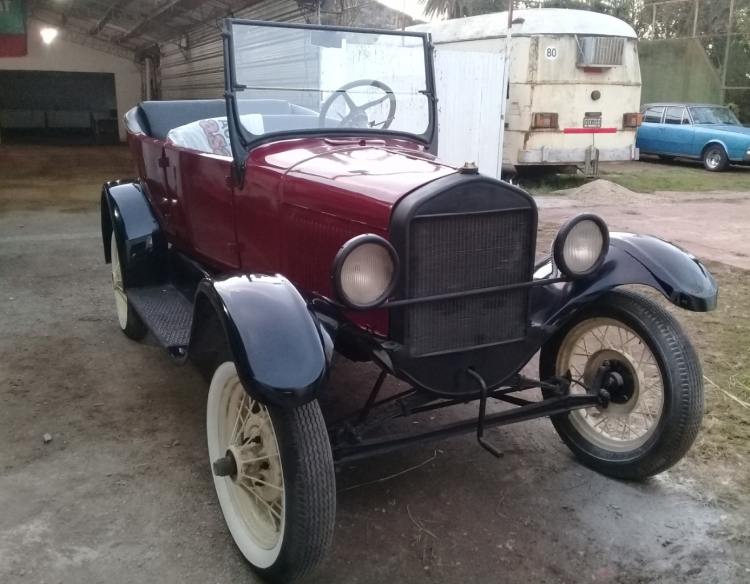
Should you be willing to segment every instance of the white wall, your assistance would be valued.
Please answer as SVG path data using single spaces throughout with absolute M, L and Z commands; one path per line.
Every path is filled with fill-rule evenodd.
M 30 21 L 28 33 L 28 53 L 27 57 L 7 58 L 0 58 L 0 70 L 29 70 L 114 73 L 119 123 L 120 140 L 125 140 L 125 130 L 123 120 L 123 115 L 141 101 L 141 74 L 135 62 L 58 38 L 48 45 L 43 44 L 39 30 L 44 26 L 35 21 Z

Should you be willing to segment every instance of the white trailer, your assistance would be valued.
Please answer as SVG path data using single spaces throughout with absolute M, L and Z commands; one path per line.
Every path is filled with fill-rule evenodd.
M 637 50 L 637 34 L 628 24 L 614 17 L 593 12 L 564 9 L 531 9 L 515 11 L 509 37 L 507 12 L 491 14 L 414 26 L 410 30 L 430 32 L 437 56 L 443 51 L 459 51 L 503 54 L 509 64 L 509 83 L 507 104 L 504 112 L 498 107 L 496 116 L 504 116 L 505 129 L 503 159 L 521 171 L 527 167 L 576 165 L 583 168 L 586 174 L 597 174 L 599 161 L 618 161 L 639 159 L 634 137 L 641 118 L 639 113 L 641 82 Z M 456 112 L 446 112 L 451 117 L 462 114 L 462 109 L 474 103 L 468 95 L 465 106 L 453 98 L 450 105 Z M 441 131 L 440 140 L 452 139 Z

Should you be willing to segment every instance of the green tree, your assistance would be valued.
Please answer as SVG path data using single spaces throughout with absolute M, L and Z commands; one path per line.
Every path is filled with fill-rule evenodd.
M 428 18 L 444 16 L 448 19 L 452 19 L 459 18 L 470 15 L 469 8 L 470 0 L 420 0 L 421 4 L 425 5 L 424 13 Z

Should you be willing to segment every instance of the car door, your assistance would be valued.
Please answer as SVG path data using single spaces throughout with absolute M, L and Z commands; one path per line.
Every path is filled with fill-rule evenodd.
M 169 215 L 170 204 L 166 186 L 166 178 L 164 169 L 165 159 L 163 142 L 155 139 L 143 140 L 142 147 L 143 168 L 140 176 L 146 189 L 147 195 L 158 217 L 160 225 L 168 237 L 174 236 Z
M 658 146 L 661 152 L 680 155 L 691 155 L 694 129 L 691 122 L 685 107 L 681 106 L 668 106 L 664 116 L 664 122 L 659 132 L 658 141 Z
M 200 152 L 185 148 L 180 148 L 180 169 L 182 198 L 187 214 L 190 234 L 194 249 L 215 268 L 223 270 L 239 268 L 234 207 L 234 193 L 232 177 L 232 159 L 228 157 Z
M 638 129 L 636 139 L 636 147 L 643 152 L 658 152 L 658 136 L 665 108 L 664 106 L 653 106 L 644 110 L 642 124 Z

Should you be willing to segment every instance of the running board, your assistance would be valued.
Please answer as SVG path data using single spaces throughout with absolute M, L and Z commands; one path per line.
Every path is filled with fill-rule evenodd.
M 161 344 L 172 354 L 177 356 L 184 354 L 189 344 L 193 314 L 193 305 L 179 290 L 172 285 L 157 286 L 129 289 L 127 293 L 128 300 L 146 325 L 153 333 Z

